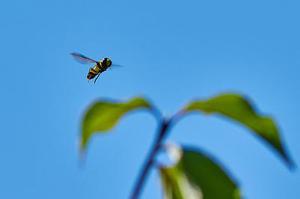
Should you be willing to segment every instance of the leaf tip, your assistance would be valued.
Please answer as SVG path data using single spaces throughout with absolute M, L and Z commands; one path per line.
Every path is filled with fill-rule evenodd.
M 290 171 L 295 171 L 297 169 L 297 165 L 296 164 L 293 160 L 294 159 L 290 159 L 292 158 L 286 154 L 288 153 L 285 153 L 283 157 L 285 162 L 287 166 Z

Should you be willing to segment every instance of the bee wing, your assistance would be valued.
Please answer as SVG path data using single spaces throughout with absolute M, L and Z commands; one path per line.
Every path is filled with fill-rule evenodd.
M 112 64 L 112 67 L 125 67 L 122 65 L 116 64 Z
M 121 68 L 125 66 L 117 64 L 112 64 L 111 67 L 107 68 L 110 70 L 115 70 L 117 68 Z
M 79 62 L 84 64 L 91 63 L 96 63 L 98 62 L 94 60 L 83 55 L 79 53 L 73 52 L 75 53 L 71 53 L 71 54 L 75 60 Z

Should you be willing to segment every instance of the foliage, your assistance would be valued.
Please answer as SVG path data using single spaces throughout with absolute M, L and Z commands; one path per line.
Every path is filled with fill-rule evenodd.
M 126 102 L 116 102 L 105 100 L 100 100 L 92 104 L 88 109 L 82 121 L 81 146 L 81 150 L 86 150 L 90 139 L 96 134 L 101 133 L 106 133 L 114 127 L 123 116 L 132 111 L 142 109 L 146 110 L 155 115 L 159 115 L 159 125 L 160 127 L 148 156 L 141 170 L 139 178 L 137 180 L 131 196 L 132 199 L 138 198 L 148 174 L 151 168 L 155 166 L 159 171 L 163 188 L 165 199 L 182 199 L 186 198 L 190 199 L 203 198 L 207 199 L 222 198 L 234 199 L 241 198 L 239 187 L 235 181 L 223 167 L 220 163 L 204 152 L 187 146 L 167 145 L 167 154 L 177 154 L 175 164 L 172 166 L 155 165 L 154 162 L 157 155 L 165 145 L 164 142 L 169 132 L 169 128 L 189 113 L 197 112 L 201 112 L 206 115 L 217 114 L 232 120 L 248 128 L 252 133 L 260 138 L 270 145 L 283 159 L 288 166 L 293 166 L 292 162 L 283 146 L 278 129 L 272 118 L 261 114 L 256 111 L 251 103 L 243 96 L 233 93 L 226 93 L 204 100 L 196 100 L 191 102 L 169 119 L 165 119 L 150 102 L 145 99 L 140 97 L 134 98 Z
M 282 157 L 286 160 L 288 164 L 291 163 L 289 158 L 285 151 L 281 142 L 277 126 L 276 125 L 272 118 L 264 116 L 259 114 L 255 111 L 253 106 L 243 97 L 239 95 L 235 94 L 223 94 L 207 100 L 199 100 L 191 102 L 184 110 L 187 111 L 198 111 L 209 114 L 219 114 L 226 117 L 231 119 L 245 126 L 254 132 L 258 136 L 271 145 L 274 149 L 278 151 Z
M 96 133 L 103 133 L 108 131 L 112 129 L 117 123 L 119 119 L 127 113 L 139 109 L 150 109 L 151 106 L 145 99 L 136 97 L 125 103 L 119 102 L 113 102 L 106 100 L 101 100 L 96 102 L 90 106 L 85 115 L 83 121 L 82 126 L 82 130 L 81 141 L 80 145 L 83 150 L 87 147 L 88 142 L 92 135 Z
M 162 182 L 165 192 L 165 198 L 170 199 L 182 199 L 186 198 L 191 199 L 198 199 L 204 197 L 210 199 L 222 198 L 235 199 L 240 198 L 239 191 L 237 185 L 234 181 L 219 165 L 219 164 L 210 157 L 205 153 L 195 149 L 185 148 L 180 148 L 175 145 L 168 145 L 170 155 L 176 153 L 176 164 L 170 167 L 165 167 L 163 166 L 159 168 Z

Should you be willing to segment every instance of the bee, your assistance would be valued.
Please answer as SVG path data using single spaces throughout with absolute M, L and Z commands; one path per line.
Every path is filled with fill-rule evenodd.
M 87 79 L 90 80 L 94 79 L 94 83 L 96 83 L 97 79 L 99 78 L 100 74 L 104 72 L 109 68 L 112 66 L 121 66 L 116 64 L 112 65 L 112 63 L 111 59 L 107 58 L 102 59 L 99 61 L 94 60 L 79 53 L 74 53 L 76 52 L 70 54 L 74 57 L 74 59 L 81 63 L 85 64 L 94 63 L 95 65 L 89 69 L 89 71 L 87 75 Z

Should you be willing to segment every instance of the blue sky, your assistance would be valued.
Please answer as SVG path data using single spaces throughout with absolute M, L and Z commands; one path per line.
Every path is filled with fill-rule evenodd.
M 279 124 L 284 141 L 295 162 L 300 165 L 299 125 L 300 97 L 299 91 L 300 53 L 299 2 L 290 0 L 236 1 L 161 1 L 157 0 L 147 1 L 61 1 L 13 0 L 0 2 L 0 18 L 1 90 L 1 105 L 0 174 L 0 198 L 12 199 L 63 198 L 83 199 L 110 198 L 127 198 L 146 153 L 152 141 L 157 125 L 155 120 L 147 113 L 134 113 L 123 119 L 112 133 L 95 137 L 90 144 L 85 166 L 80 168 L 77 144 L 82 114 L 89 104 L 99 98 L 127 99 L 137 95 L 147 96 L 167 115 L 172 114 L 190 100 L 212 96 L 222 92 L 233 91 L 245 94 L 255 101 L 260 112 L 272 115 Z M 212 154 L 224 164 L 238 180 L 246 198 L 264 199 L 299 198 L 300 171 L 290 172 L 277 156 L 244 128 L 216 117 L 204 117 L 199 115 L 185 118 L 173 130 L 169 140 L 200 147 Z M 77 51 L 96 59 L 107 57 L 126 67 L 106 72 L 94 86 L 86 81 L 87 66 L 76 63 L 68 53 Z M 161 192 L 158 176 L 154 170 L 147 182 L 142 199 L 160 198 Z

